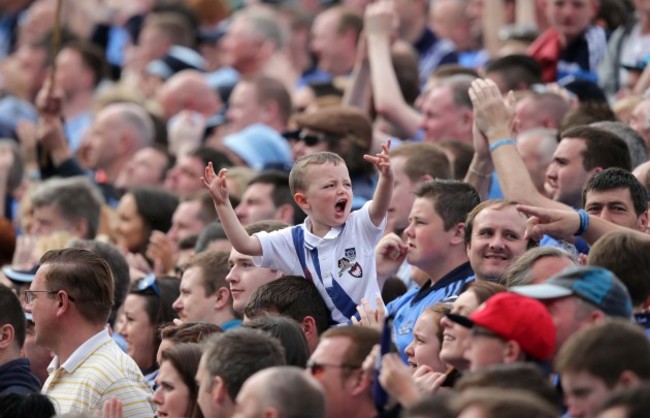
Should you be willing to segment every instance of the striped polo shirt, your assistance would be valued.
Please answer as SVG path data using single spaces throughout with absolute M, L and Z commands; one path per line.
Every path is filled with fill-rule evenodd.
M 58 414 L 73 412 L 93 413 L 100 411 L 105 401 L 114 397 L 123 401 L 123 418 L 150 418 L 154 416 L 153 406 L 151 402 L 152 392 L 133 359 L 123 352 L 104 329 L 76 349 L 64 364 L 59 366 L 58 356 L 54 358 L 48 367 L 49 376 L 41 392 L 51 398 Z

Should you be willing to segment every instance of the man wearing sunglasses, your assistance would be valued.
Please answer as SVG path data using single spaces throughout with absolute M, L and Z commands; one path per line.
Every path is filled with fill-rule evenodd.
M 119 398 L 124 404 L 123 417 L 146 418 L 153 416 L 153 409 L 150 401 L 152 393 L 134 360 L 124 353 L 110 337 L 106 325 L 113 302 L 113 279 L 109 266 L 101 257 L 90 251 L 74 249 L 48 251 L 40 260 L 40 267 L 25 296 L 26 308 L 33 318 L 36 343 L 51 350 L 56 355 L 48 367 L 49 376 L 44 385 L 42 392 L 53 400 L 59 415 L 71 412 L 92 414 L 97 410 L 101 410 L 104 402 L 111 398 Z
M 362 364 L 374 345 L 380 342 L 380 332 L 368 327 L 346 326 L 333 328 L 324 333 L 318 346 L 308 362 L 306 372 L 311 374 L 321 383 L 325 392 L 327 408 L 327 418 L 337 418 L 341 417 L 356 418 L 374 418 L 376 414 L 372 393 L 372 378 L 362 368 Z

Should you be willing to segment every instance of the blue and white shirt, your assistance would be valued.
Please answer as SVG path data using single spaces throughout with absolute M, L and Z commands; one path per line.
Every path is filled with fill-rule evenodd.
M 425 309 L 460 293 L 465 284 L 474 280 L 474 276 L 470 264 L 466 262 L 451 271 L 435 283 L 428 281 L 418 289 L 414 289 L 394 300 L 387 305 L 387 316 L 394 316 L 393 325 L 394 341 L 402 358 L 406 363 L 407 357 L 404 351 L 413 339 L 413 330 L 416 320 Z
M 349 323 L 350 319 L 356 312 L 356 307 L 364 296 L 372 306 L 380 292 L 377 279 L 374 248 L 383 234 L 386 223 L 385 217 L 380 226 L 373 225 L 368 211 L 369 201 L 360 210 L 351 213 L 345 224 L 339 227 L 334 227 L 322 238 L 311 233 L 311 223 L 308 217 L 302 225 L 271 232 L 260 232 L 256 234 L 261 244 L 263 256 L 253 258 L 254 263 L 261 267 L 276 269 L 290 275 L 304 276 L 313 281 L 331 313 L 333 321 L 339 324 Z

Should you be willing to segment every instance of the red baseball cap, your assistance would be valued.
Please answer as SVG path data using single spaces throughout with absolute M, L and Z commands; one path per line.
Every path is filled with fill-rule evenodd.
M 516 341 L 527 354 L 540 361 L 547 360 L 554 351 L 556 339 L 556 331 L 552 319 L 545 306 L 537 300 L 508 292 L 502 292 L 491 297 L 468 317 L 456 318 L 456 315 L 449 315 L 450 319 L 462 325 L 471 327 L 477 325 L 485 328 L 506 340 Z

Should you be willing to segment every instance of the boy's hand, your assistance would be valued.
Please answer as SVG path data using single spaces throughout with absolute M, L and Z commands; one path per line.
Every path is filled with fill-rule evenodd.
M 215 172 L 212 164 L 210 161 L 204 170 L 204 175 L 201 179 L 204 185 L 208 190 L 217 206 L 226 205 L 229 201 L 229 194 L 227 186 L 226 177 L 227 168 L 221 169 L 218 175 Z
M 382 151 L 375 156 L 367 155 L 369 154 L 364 155 L 364 159 L 369 162 L 373 164 L 377 168 L 381 175 L 389 179 L 392 179 L 392 169 L 391 169 L 389 153 L 391 141 L 389 138 L 382 146 Z

